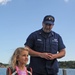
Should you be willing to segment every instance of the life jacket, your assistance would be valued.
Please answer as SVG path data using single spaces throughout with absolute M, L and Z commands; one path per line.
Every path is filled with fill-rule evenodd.
M 17 70 L 15 68 L 14 71 L 12 67 L 8 67 L 6 73 L 6 75 L 18 75 Z M 27 70 L 26 71 L 27 75 L 32 75 L 32 68 L 28 67 L 26 67 Z

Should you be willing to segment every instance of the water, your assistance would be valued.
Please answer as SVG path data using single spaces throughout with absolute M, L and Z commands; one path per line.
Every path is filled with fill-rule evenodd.
M 65 69 L 66 71 L 66 75 L 75 75 L 75 69 Z M 6 68 L 0 68 L 0 75 L 6 75 Z M 63 73 L 62 69 L 59 69 L 59 71 L 58 75 L 63 75 Z
M 6 68 L 0 68 L 0 75 L 6 75 Z
M 66 73 L 66 75 L 75 75 L 75 69 L 64 69 Z M 59 69 L 58 75 L 63 75 L 63 69 Z
M 75 75 L 75 69 L 67 69 L 67 75 Z

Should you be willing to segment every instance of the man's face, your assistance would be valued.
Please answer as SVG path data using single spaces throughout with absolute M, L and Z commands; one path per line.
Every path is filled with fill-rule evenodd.
M 54 25 L 42 23 L 43 28 L 44 32 L 49 33 L 53 27 Z

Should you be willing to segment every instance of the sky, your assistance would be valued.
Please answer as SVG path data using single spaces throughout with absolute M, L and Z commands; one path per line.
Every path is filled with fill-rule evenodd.
M 42 21 L 44 17 L 44 16 L 49 15 L 53 15 L 55 18 L 55 22 L 54 26 L 52 30 L 61 35 L 61 36 L 66 47 L 66 53 L 65 57 L 64 57 L 58 60 L 61 61 L 75 61 L 75 51 L 74 53 L 75 47 L 75 33 L 74 35 L 75 29 L 75 0 L 0 0 L 0 62 L 4 63 L 8 63 L 13 53 L 17 47 L 24 47 L 24 42 L 25 44 L 26 40 L 30 33 L 31 33 L 42 28 Z

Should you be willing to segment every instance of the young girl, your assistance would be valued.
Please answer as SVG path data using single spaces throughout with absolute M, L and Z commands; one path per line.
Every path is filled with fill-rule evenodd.
M 20 47 L 16 49 L 11 58 L 10 65 L 11 66 L 7 68 L 7 70 L 6 75 L 32 75 L 32 73 L 30 71 L 29 72 L 25 66 L 27 64 L 28 60 L 28 48 L 27 47 L 23 48 L 24 47 Z

